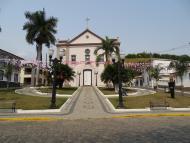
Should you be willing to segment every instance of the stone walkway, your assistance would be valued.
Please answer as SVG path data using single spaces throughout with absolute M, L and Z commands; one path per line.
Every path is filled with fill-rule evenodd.
M 35 93 L 38 91 L 34 88 L 26 87 L 21 89 L 15 90 L 15 93 L 20 94 L 34 96 L 41 96 Z
M 94 90 L 93 87 L 88 86 L 86 87 L 82 87 L 81 92 L 77 95 L 75 96 L 80 96 L 76 99 L 73 99 L 78 101 L 75 101 L 75 105 L 73 105 L 73 111 L 65 118 L 73 118 L 71 119 L 78 118 L 92 118 L 101 117 L 105 117 L 110 114 L 108 114 L 103 107 L 103 106 L 98 98 L 98 96 Z
M 127 89 L 132 89 L 137 91 L 133 93 L 127 93 L 128 96 L 134 96 L 132 97 L 137 96 L 142 96 L 151 94 L 155 94 L 156 92 L 152 90 L 139 88 L 130 88 L 130 87 Z M 118 98 L 118 94 L 114 94 L 112 95 L 106 95 L 106 97 L 116 97 L 117 96 Z

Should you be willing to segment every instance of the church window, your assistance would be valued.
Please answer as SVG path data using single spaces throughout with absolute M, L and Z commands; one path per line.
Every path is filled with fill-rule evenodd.
M 85 60 L 86 64 L 90 64 L 90 50 L 89 49 L 85 49 Z
M 90 61 L 90 55 L 85 55 L 85 61 L 88 62 Z
M 85 54 L 88 55 L 90 54 L 90 50 L 89 49 L 85 49 Z
M 72 62 L 76 62 L 76 55 L 71 55 L 71 60 Z

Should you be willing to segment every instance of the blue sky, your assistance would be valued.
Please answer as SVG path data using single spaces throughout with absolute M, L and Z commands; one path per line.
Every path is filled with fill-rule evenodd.
M 88 16 L 90 19 L 89 26 L 92 31 L 103 37 L 107 36 L 112 37 L 120 37 L 121 43 L 121 48 L 126 54 L 146 51 L 147 52 L 156 52 L 165 51 L 172 48 L 181 47 L 181 49 L 170 51 L 167 53 L 174 54 L 186 54 L 190 55 L 190 46 L 187 45 L 190 41 L 190 0 L 0 0 L 0 24 L 2 28 L 2 32 L 0 34 L 0 48 L 11 52 L 27 59 L 35 59 L 36 55 L 35 50 L 35 45 L 29 45 L 25 40 L 25 36 L 26 32 L 21 29 L 26 20 L 23 13 L 26 11 L 33 11 L 45 9 L 48 16 L 53 16 L 58 18 L 58 23 L 56 39 L 65 39 L 72 38 L 82 32 L 86 27 L 86 22 L 85 20 Z M 43 52 L 47 52 L 47 48 L 45 46 Z

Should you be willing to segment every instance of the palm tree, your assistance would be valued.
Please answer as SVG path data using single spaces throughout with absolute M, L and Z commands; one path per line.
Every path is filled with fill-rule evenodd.
M 160 71 L 164 68 L 159 66 L 161 65 L 159 64 L 154 67 L 151 67 L 149 71 L 149 73 L 150 77 L 155 79 L 156 80 L 156 84 L 155 88 L 157 89 L 158 85 L 158 82 L 160 78 Z
M 27 12 L 25 14 L 26 19 L 28 19 L 28 21 L 24 24 L 23 29 L 27 31 L 26 36 L 26 41 L 30 44 L 34 44 L 35 41 L 36 45 L 37 55 L 36 60 L 41 61 L 42 61 L 42 45 L 45 44 L 48 46 L 51 44 L 55 44 L 55 42 L 56 40 L 54 35 L 57 31 L 55 29 L 57 25 L 57 19 L 53 17 L 47 18 L 46 19 L 46 14 L 44 10 L 42 11 L 37 11 L 33 13 Z
M 175 70 L 176 74 L 176 76 L 179 76 L 181 83 L 181 93 L 183 96 L 183 76 L 186 72 L 187 74 L 188 68 L 189 66 L 187 62 L 182 59 L 177 60 L 179 61 L 172 61 L 169 66 L 169 68 L 173 68 Z
M 103 81 L 105 83 L 112 82 L 113 85 L 115 89 L 115 92 L 119 92 L 118 91 L 116 84 L 117 86 L 119 82 L 118 75 L 118 64 L 110 64 L 108 65 L 107 65 L 101 75 L 101 81 Z M 128 68 L 126 69 L 127 68 L 122 68 L 121 71 L 121 78 L 123 83 L 130 82 L 134 77 L 134 72 L 133 70 Z
M 9 83 L 11 80 L 11 76 L 13 72 L 13 64 L 10 62 L 9 61 L 6 65 L 5 70 L 5 76 L 7 79 L 7 89 L 9 87 Z
M 94 52 L 94 53 L 97 57 L 97 62 L 99 58 L 100 59 L 101 56 L 105 56 L 106 63 L 108 63 L 109 65 L 111 55 L 114 51 L 118 56 L 119 54 L 119 44 L 116 39 L 111 39 L 106 36 L 106 38 L 102 40 L 102 44 L 101 46 L 96 48 Z M 102 51 L 100 50 L 104 51 L 103 53 L 99 54 L 98 55 L 98 51 Z
M 42 60 L 42 45 L 45 44 L 49 47 L 51 43 L 52 44 L 54 45 L 56 40 L 54 34 L 57 32 L 55 28 L 56 28 L 57 24 L 57 18 L 52 17 L 48 18 L 46 18 L 46 14 L 44 10 L 42 11 L 37 11 L 33 13 L 29 12 L 26 12 L 25 15 L 26 19 L 28 19 L 28 21 L 24 24 L 23 29 L 27 31 L 26 36 L 26 40 L 29 44 L 33 44 L 36 43 L 36 49 L 37 53 L 36 60 L 41 62 Z M 39 72 L 39 65 L 37 68 L 37 74 L 36 72 L 37 77 L 36 82 L 38 86 Z
M 58 82 L 59 88 L 62 88 L 64 82 L 67 81 L 73 81 L 74 79 L 75 73 L 76 72 L 72 70 L 74 69 L 70 68 L 67 64 L 60 64 L 59 67 L 59 72 L 58 73 L 59 77 Z

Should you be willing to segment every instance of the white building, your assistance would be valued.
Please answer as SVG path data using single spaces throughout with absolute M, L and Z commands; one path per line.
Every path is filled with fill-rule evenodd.
M 105 86 L 105 85 L 101 80 L 100 76 L 104 69 L 104 61 L 105 57 L 102 57 L 100 62 L 97 65 L 96 60 L 96 55 L 94 55 L 94 50 L 99 46 L 101 46 L 103 38 L 94 33 L 88 29 L 82 32 L 82 33 L 70 40 L 61 40 L 56 44 L 57 48 L 57 58 L 59 58 L 59 53 L 60 49 L 65 51 L 65 55 L 63 58 L 63 62 L 69 65 L 75 71 L 76 75 L 73 82 L 67 83 L 71 86 L 79 86 L 88 85 L 101 86 Z M 100 54 L 104 51 L 98 51 L 101 52 L 97 54 Z M 118 43 L 119 45 L 119 41 L 116 39 Z
M 24 59 L 11 53 L 3 50 L 1 48 L 0 51 L 0 88 L 2 87 L 6 87 L 7 82 L 8 80 L 9 86 L 10 87 L 12 87 L 19 86 L 20 82 L 20 71 L 19 69 L 20 61 Z M 8 64 L 12 65 L 11 66 L 11 75 L 8 75 L 8 77 L 4 76 L 6 75 L 6 69 Z
M 29 61 L 22 61 L 22 66 L 20 72 L 20 81 L 21 85 L 28 86 L 35 86 L 36 80 L 36 68 L 37 64 L 36 66 L 35 62 Z M 39 71 L 39 82 L 38 80 L 39 85 L 47 85 L 47 71 L 46 67 L 41 67 L 41 69 Z
M 162 69 L 160 72 L 160 78 L 158 82 L 158 86 L 163 87 L 169 86 L 168 85 L 168 83 L 171 76 L 173 76 L 175 81 L 176 86 L 181 86 L 181 82 L 180 77 L 176 76 L 176 73 L 174 69 L 172 69 L 168 68 L 171 62 L 171 60 L 165 59 L 157 59 L 152 61 L 152 66 L 154 67 L 158 65 L 159 65 L 160 69 L 161 67 Z M 190 67 L 189 69 L 183 76 L 183 83 L 184 87 L 190 87 Z M 150 83 L 146 82 L 146 85 L 153 86 L 155 83 L 156 82 L 155 79 L 150 80 L 152 78 L 148 78 Z M 147 80 L 147 72 L 145 72 L 143 78 L 144 76 L 144 81 L 147 81 L 146 78 Z

